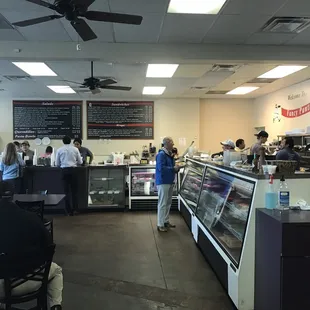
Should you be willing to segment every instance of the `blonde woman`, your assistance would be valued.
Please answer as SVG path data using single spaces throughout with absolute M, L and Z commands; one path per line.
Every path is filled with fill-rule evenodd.
M 13 143 L 9 143 L 8 145 L 7 143 L 5 150 L 3 154 L 1 163 L 0 164 L 0 170 L 2 173 L 2 180 L 8 183 L 11 189 L 14 193 L 19 193 L 20 189 L 20 167 L 25 165 L 25 164 L 20 155 L 20 154 L 17 153 L 15 144 Z

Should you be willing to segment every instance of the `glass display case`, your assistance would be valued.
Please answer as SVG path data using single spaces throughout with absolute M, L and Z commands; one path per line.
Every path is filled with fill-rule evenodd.
M 253 194 L 255 183 L 249 180 L 244 179 L 208 167 L 206 171 L 198 204 L 196 215 L 217 241 L 224 250 L 230 257 L 236 266 L 239 264 L 244 236 L 247 226 L 247 222 Z
M 191 162 L 187 162 L 187 164 L 184 171 L 184 176 L 182 182 L 182 184 L 180 189 L 180 193 L 181 197 L 185 200 L 186 204 L 194 211 L 196 210 L 197 205 L 201 188 L 205 166 Z
M 89 185 L 88 208 L 124 208 L 126 203 L 125 196 L 125 170 L 126 172 L 125 166 L 90 166 L 89 169 Z
M 129 176 L 130 180 L 129 192 L 130 190 L 129 203 L 129 208 L 148 209 L 157 209 L 158 193 L 155 178 L 155 166 L 150 165 L 144 166 L 138 165 L 140 166 L 130 166 L 130 174 Z M 176 175 L 174 191 L 173 196 L 174 197 L 172 205 L 172 209 L 177 209 L 178 181 L 178 175 Z

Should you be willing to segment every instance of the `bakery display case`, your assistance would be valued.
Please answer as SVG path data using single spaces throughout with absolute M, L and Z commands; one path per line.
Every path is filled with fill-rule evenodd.
M 135 166 L 129 166 L 129 209 L 138 210 L 156 210 L 158 201 L 158 193 L 156 184 L 155 179 L 155 165 L 139 165 Z M 178 203 L 178 176 L 176 175 L 174 191 L 173 196 L 172 209 L 177 209 Z
M 118 208 L 125 208 L 126 201 L 125 196 L 125 188 L 126 166 L 89 166 L 89 183 L 88 204 L 88 208 L 107 208 L 111 209 Z
M 218 243 L 229 256 L 234 264 L 238 266 L 240 259 L 241 251 L 247 224 L 248 217 L 254 191 L 254 182 L 247 180 L 243 180 L 235 176 L 210 168 L 208 168 L 205 175 L 201 193 L 199 200 L 196 216 L 209 231 Z
M 240 170 L 217 163 L 188 158 L 186 161 L 185 172 L 179 195 L 179 209 L 185 221 L 189 228 L 196 243 L 216 274 L 237 309 L 242 310 L 254 310 L 255 230 L 255 208 L 264 208 L 265 200 L 265 194 L 268 189 L 268 176 Z M 298 201 L 300 197 L 310 202 L 310 192 L 306 190 L 310 185 L 310 174 L 296 174 L 285 177 L 289 184 L 292 201 Z M 275 175 L 275 189 L 279 186 L 279 176 Z

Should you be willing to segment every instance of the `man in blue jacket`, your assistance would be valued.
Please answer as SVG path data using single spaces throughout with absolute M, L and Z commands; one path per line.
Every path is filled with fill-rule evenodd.
M 169 137 L 165 137 L 163 140 L 163 147 L 158 153 L 156 157 L 156 183 L 158 190 L 158 223 L 157 227 L 158 231 L 163 232 L 167 232 L 169 228 L 173 228 L 176 227 L 169 222 L 169 216 L 172 200 L 174 186 L 175 180 L 175 174 L 179 171 L 179 167 L 175 166 L 174 156 L 172 152 L 174 144 L 173 139 Z

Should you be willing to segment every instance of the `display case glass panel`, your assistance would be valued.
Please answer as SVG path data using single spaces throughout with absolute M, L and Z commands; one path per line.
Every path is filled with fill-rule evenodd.
M 155 197 L 158 195 L 158 192 L 156 184 L 155 175 L 155 171 L 156 173 L 155 167 L 145 167 L 141 168 L 141 167 L 137 168 L 133 167 L 131 169 L 131 196 L 134 197 L 144 196 Z M 173 195 L 176 196 L 178 195 L 178 190 L 177 173 L 176 175 L 174 191 Z
M 198 205 L 196 215 L 202 222 L 215 238 L 220 245 L 231 258 L 237 267 L 238 266 L 241 254 L 243 241 L 246 229 L 249 212 L 251 206 L 255 182 L 244 179 L 211 168 L 207 168 Z
M 122 168 L 101 168 L 98 167 L 94 168 L 89 168 L 89 207 L 112 206 L 110 207 L 125 206 L 125 170 Z
M 201 165 L 197 165 L 199 169 L 192 170 L 193 166 L 188 164 L 194 164 L 192 163 L 193 162 L 187 161 L 187 165 L 185 169 L 184 177 L 181 188 L 180 189 L 180 194 L 182 198 L 186 201 L 187 206 L 191 208 L 194 212 L 195 211 L 198 201 L 200 191 L 203 177 L 203 169 L 200 169 L 200 166 Z M 204 168 L 204 166 L 201 167 Z

